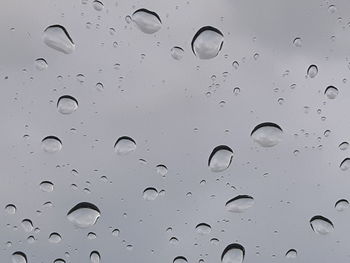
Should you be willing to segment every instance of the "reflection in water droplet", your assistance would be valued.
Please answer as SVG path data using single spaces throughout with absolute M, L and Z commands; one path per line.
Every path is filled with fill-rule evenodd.
M 208 162 L 208 166 L 209 166 L 211 171 L 216 172 L 220 172 L 226 170 L 230 165 L 232 161 L 233 156 L 233 152 L 231 148 L 227 146 L 223 145 L 222 145 L 215 147 L 211 154 L 210 154 Z
M 114 146 L 115 152 L 120 155 L 125 155 L 136 150 L 136 143 L 132 138 L 125 136 L 121 137 L 116 141 L 116 142 Z
M 192 49 L 194 53 L 198 58 L 203 59 L 211 59 L 217 56 L 222 47 L 224 41 L 224 37 L 222 33 L 217 29 L 213 27 L 209 26 L 205 26 L 198 30 L 198 31 L 193 38 L 191 43 Z
M 343 142 L 339 145 L 339 149 L 342 150 L 347 150 L 349 146 L 349 143 L 347 142 Z
M 282 139 L 283 132 L 281 128 L 277 124 L 273 123 L 265 122 L 267 123 L 262 123 L 256 126 L 251 133 L 251 136 L 255 142 L 257 142 L 260 146 L 265 147 L 271 147 L 277 145 Z
M 104 7 L 103 3 L 97 0 L 94 0 L 92 4 L 93 8 L 97 11 L 102 11 Z
M 318 67 L 315 65 L 310 65 L 308 69 L 307 70 L 307 75 L 311 78 L 317 77 L 316 76 L 318 73 Z
M 97 220 L 100 216 L 100 212 L 98 208 L 94 205 L 90 203 L 84 202 L 82 202 L 73 207 L 67 214 L 67 219 L 76 226 L 80 228 L 86 228 L 91 226 L 95 224 Z
M 171 48 L 171 56 L 176 60 L 181 60 L 184 54 L 184 50 L 180 47 L 174 46 L 176 47 Z
M 335 99 L 337 96 L 339 92 L 337 88 L 333 86 L 328 86 L 325 90 L 324 94 L 326 95 L 328 99 Z
M 173 263 L 187 263 L 187 259 L 185 257 L 180 256 L 176 257 L 173 261 Z
M 12 204 L 8 204 L 7 206 L 6 204 L 5 211 L 9 214 L 15 214 L 16 212 L 16 206 Z
M 154 200 L 158 197 L 158 193 L 157 189 L 150 187 L 148 188 L 146 188 L 143 193 L 143 197 L 145 200 L 149 200 L 150 201 Z
M 43 40 L 46 45 L 56 50 L 66 54 L 69 54 L 73 52 L 75 48 L 75 46 L 71 38 L 66 30 L 63 26 L 59 25 L 54 25 L 47 27 L 44 31 L 43 36 Z
M 45 192 L 52 192 L 54 188 L 54 186 L 52 182 L 46 181 L 44 181 L 40 183 L 40 189 Z
M 340 199 L 342 200 L 338 200 L 335 205 L 335 209 L 340 212 L 341 212 L 348 208 L 349 206 L 349 202 L 345 199 Z
M 14 252 L 12 255 L 11 260 L 12 258 L 12 263 L 27 263 L 27 258 L 25 254 L 23 252 L 17 251 L 18 252 Z
M 49 242 L 53 243 L 57 243 L 61 242 L 62 239 L 60 235 L 59 234 L 54 232 L 55 233 L 51 233 L 49 237 Z
M 343 171 L 345 171 L 349 169 L 350 167 L 350 158 L 346 158 L 341 162 L 340 167 L 340 169 Z
M 200 223 L 202 224 L 198 224 L 196 227 L 196 229 L 197 233 L 202 234 L 209 234 L 211 231 L 211 226 L 205 223 Z
M 35 60 L 35 66 L 37 70 L 42 71 L 48 68 L 48 65 L 45 59 L 41 58 L 39 58 Z
M 62 143 L 59 138 L 58 138 L 54 136 L 47 136 L 49 137 L 45 137 L 42 141 L 42 148 L 45 152 L 50 153 L 54 153 L 60 151 L 62 148 Z
M 31 220 L 27 219 L 23 219 L 25 220 L 22 220 L 21 225 L 25 232 L 28 232 L 26 233 L 33 231 L 34 228 Z
M 78 106 L 78 104 L 77 100 L 73 97 L 68 95 L 64 95 L 59 98 L 57 102 L 57 108 L 59 113 L 66 115 L 70 114 L 77 110 Z
M 224 263 L 242 263 L 244 259 L 245 254 L 245 250 L 243 246 L 239 244 L 235 243 L 227 246 L 224 250 L 221 257 L 221 262 Z
M 286 258 L 290 259 L 298 257 L 297 256 L 297 251 L 294 249 L 289 249 L 291 250 L 287 251 L 286 256 L 285 254 Z
M 138 28 L 143 32 L 147 34 L 152 34 L 160 30 L 162 25 L 160 17 L 155 12 L 145 9 L 140 9 L 136 11 L 135 11 L 132 16 L 132 21 L 134 21 Z
M 232 199 L 227 202 L 225 206 L 227 211 L 234 212 L 242 212 L 250 208 L 254 205 L 254 198 L 248 195 L 239 195 Z
M 93 251 L 92 253 L 91 251 L 90 257 L 91 263 L 99 263 L 100 261 L 100 257 L 101 259 L 99 252 L 95 251 Z
M 328 234 L 334 230 L 334 227 L 332 222 L 328 219 L 322 216 L 320 216 L 319 215 L 311 218 L 310 223 L 312 229 L 315 233 L 323 235 Z

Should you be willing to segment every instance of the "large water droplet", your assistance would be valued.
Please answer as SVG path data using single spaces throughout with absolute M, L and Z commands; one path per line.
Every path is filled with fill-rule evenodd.
M 136 11 L 132 14 L 132 19 L 140 30 L 145 33 L 150 34 L 152 34 L 160 30 L 162 25 L 161 20 L 157 13 L 154 12 L 146 9 L 140 9 Z
M 262 123 L 256 126 L 251 133 L 251 136 L 255 142 L 256 142 L 263 147 L 271 147 L 277 145 L 282 139 L 283 132 L 281 128 L 277 124 L 273 123 L 265 122 L 267 123 Z
M 244 259 L 245 254 L 245 250 L 243 246 L 239 244 L 235 243 L 233 244 L 231 244 L 226 247 L 223 252 L 221 258 L 222 263 L 242 263 Z
M 95 224 L 97 220 L 100 216 L 100 212 L 98 208 L 94 205 L 90 203 L 84 202 L 82 202 L 73 207 L 67 214 L 67 216 L 68 220 L 76 226 L 80 228 L 86 228 L 91 226 Z
M 45 192 L 52 192 L 54 188 L 54 186 L 52 182 L 48 181 L 44 181 L 40 183 L 40 189 Z
M 194 53 L 198 58 L 203 59 L 210 59 L 216 57 L 221 49 L 224 41 L 224 37 L 222 33 L 217 29 L 213 27 L 209 26 L 205 26 L 200 29 L 199 30 L 195 35 L 193 38 L 191 43 L 192 49 Z
M 339 92 L 337 88 L 333 86 L 329 86 L 325 89 L 324 93 L 327 97 L 329 99 L 335 99 L 337 96 Z
M 11 260 L 12 258 L 12 263 L 27 263 L 27 258 L 25 254 L 23 252 L 17 251 L 18 252 L 14 252 L 12 255 Z
M 100 261 L 100 256 L 99 252 L 95 251 L 93 251 L 92 253 L 91 251 L 90 257 L 91 263 L 99 263 Z
M 46 45 L 58 51 L 62 52 L 66 54 L 69 54 L 73 52 L 75 48 L 75 46 L 72 40 L 67 31 L 63 26 L 59 25 L 54 25 L 47 27 L 44 31 L 43 36 L 43 40 Z
M 115 152 L 120 155 L 125 155 L 136 150 L 136 143 L 132 138 L 125 136 L 121 137 L 116 141 L 116 142 L 114 146 Z
M 254 198 L 248 195 L 239 195 L 232 199 L 227 202 L 225 206 L 227 211 L 234 212 L 242 212 L 252 207 L 254 203 Z
M 340 199 L 342 200 L 338 200 L 335 205 L 335 209 L 340 212 L 341 212 L 348 208 L 349 206 L 349 202 L 345 199 Z
M 146 188 L 143 193 L 143 197 L 145 200 L 149 200 L 150 201 L 154 200 L 158 197 L 158 193 L 157 189 L 150 187 L 148 188 Z
M 47 136 L 49 137 L 45 137 L 42 141 L 42 148 L 45 152 L 50 153 L 54 153 L 60 151 L 62 148 L 62 143 L 59 138 L 58 138 L 54 136 Z
M 307 75 L 311 78 L 317 77 L 316 76 L 318 73 L 318 67 L 315 65 L 310 65 L 308 69 L 307 70 Z
M 350 158 L 346 158 L 341 162 L 340 167 L 340 169 L 343 171 L 345 171 L 349 169 L 350 167 Z
M 70 114 L 77 110 L 78 106 L 78 104 L 77 100 L 73 97 L 68 95 L 64 95 L 59 98 L 57 102 L 57 106 L 58 110 L 61 114 L 66 114 L 64 115 Z
M 288 250 L 285 256 L 286 256 L 286 258 L 290 259 L 298 257 L 297 256 L 297 251 L 295 249 L 292 249 Z
M 216 172 L 220 172 L 226 170 L 230 165 L 232 161 L 233 156 L 233 152 L 231 148 L 227 146 L 223 145 L 222 145 L 215 147 L 211 154 L 210 154 L 208 162 L 208 165 L 211 171 Z
M 211 231 L 211 227 L 210 225 L 205 223 L 200 223 L 202 224 L 198 224 L 196 227 L 196 229 L 197 233 L 202 234 L 209 234 Z
M 322 216 L 318 215 L 311 218 L 310 223 L 312 229 L 315 233 L 319 234 L 324 235 L 328 234 L 334 230 L 334 227 L 332 222 L 328 219 Z

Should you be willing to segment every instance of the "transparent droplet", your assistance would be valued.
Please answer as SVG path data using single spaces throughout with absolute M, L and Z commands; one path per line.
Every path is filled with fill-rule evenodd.
M 349 169 L 350 167 L 350 158 L 346 158 L 341 162 L 340 167 L 340 169 L 343 171 L 345 171 Z
M 96 85 L 96 89 L 99 91 L 103 91 L 104 89 L 104 85 L 101 83 L 97 83 Z
M 53 243 L 57 243 L 61 242 L 62 238 L 59 233 L 53 232 L 55 233 L 51 233 L 48 240 L 49 240 L 49 242 Z
M 239 195 L 232 199 L 227 202 L 225 206 L 227 211 L 234 212 L 243 212 L 246 210 L 250 208 L 254 205 L 254 198 L 248 195 Z
M 208 162 L 208 165 L 211 171 L 216 172 L 220 172 L 226 170 L 230 165 L 232 161 L 233 156 L 233 152 L 231 148 L 227 146 L 223 145 L 222 145 L 215 147 L 211 154 L 210 154 Z
M 54 188 L 54 186 L 52 182 L 48 181 L 44 181 L 40 183 L 40 189 L 45 192 L 52 192 Z
M 297 256 L 297 251 L 295 249 L 291 249 L 289 250 L 288 250 L 285 256 L 286 258 L 291 259 L 296 258 Z
M 232 64 L 233 68 L 237 70 L 239 67 L 239 63 L 236 61 L 235 60 Z
M 293 42 L 294 46 L 297 47 L 301 47 L 302 45 L 302 39 L 298 37 L 294 39 Z
M 160 30 L 162 25 L 161 20 L 157 13 L 154 12 L 146 9 L 140 9 L 136 11 L 135 11 L 132 16 L 132 20 L 137 26 L 141 31 L 147 34 L 152 34 Z
M 56 260 L 55 258 L 54 263 L 65 263 L 67 262 L 63 259 L 59 258 L 57 259 Z
M 335 5 L 331 5 L 328 7 L 328 11 L 332 14 L 335 13 L 337 9 Z
M 197 233 L 202 234 L 209 234 L 211 231 L 211 227 L 210 225 L 205 223 L 200 223 L 202 224 L 198 224 L 196 227 L 196 229 Z
M 100 216 L 100 212 L 98 208 L 94 205 L 90 203 L 84 202 L 82 202 L 73 207 L 67 214 L 67 219 L 77 227 L 82 228 L 86 228 L 91 226 L 95 224 L 97 220 Z
M 315 233 L 319 234 L 324 235 L 328 234 L 334 230 L 334 227 L 332 222 L 328 219 L 322 216 L 315 216 L 311 218 L 310 223 L 312 229 Z
M 112 231 L 112 235 L 116 237 L 119 236 L 120 231 L 118 230 L 120 229 L 115 229 Z
M 193 38 L 191 43 L 192 49 L 194 53 L 198 58 L 203 59 L 211 59 L 217 56 L 223 45 L 224 39 L 224 37 L 222 33 L 217 29 L 213 27 L 209 26 L 205 26 L 198 30 L 198 31 Z
M 104 7 L 104 5 L 101 1 L 95 0 L 92 2 L 92 4 L 93 8 L 97 11 L 102 11 Z
M 145 200 L 149 200 L 150 201 L 154 200 L 158 197 L 158 193 L 157 189 L 150 187 L 148 188 L 146 188 L 143 193 L 143 197 Z
M 116 141 L 116 142 L 114 146 L 115 152 L 120 155 L 125 155 L 136 150 L 136 143 L 132 138 L 125 136 L 121 137 Z
M 88 239 L 91 240 L 98 238 L 97 237 L 97 235 L 95 233 L 91 232 L 89 232 L 87 236 Z
M 178 243 L 178 239 L 175 237 L 171 237 L 169 241 L 170 244 L 174 245 Z
M 318 73 L 318 67 L 315 65 L 310 65 L 308 69 L 307 70 L 307 75 L 311 78 L 317 77 L 316 76 Z
M 349 143 L 347 142 L 343 142 L 339 145 L 339 149 L 342 150 L 347 150 L 349 147 Z
M 184 50 L 180 47 L 176 46 L 172 48 L 171 49 L 171 56 L 176 60 L 181 60 L 184 54 Z
M 25 220 L 22 220 L 21 225 L 24 231 L 28 233 L 32 231 L 33 231 L 34 228 L 31 220 L 27 219 L 23 219 Z
M 16 206 L 12 204 L 8 204 L 7 206 L 6 204 L 5 210 L 7 213 L 12 215 L 16 213 Z
M 262 123 L 256 126 L 251 133 L 251 136 L 255 142 L 257 142 L 260 146 L 265 147 L 271 147 L 277 145 L 282 140 L 283 132 L 281 128 L 277 124 L 273 123 L 265 122 L 267 123 Z
M 325 89 L 324 93 L 327 97 L 329 99 L 335 99 L 337 96 L 339 92 L 337 88 L 333 86 L 329 86 Z
M 45 152 L 49 153 L 53 153 L 58 152 L 62 149 L 62 143 L 59 138 L 58 138 L 54 136 L 47 136 L 49 137 L 45 137 L 42 141 L 42 148 Z
M 54 49 L 63 53 L 68 54 L 72 53 L 75 49 L 75 46 L 72 40 L 67 31 L 63 26 L 59 25 L 53 25 L 46 28 L 43 33 L 43 40 L 46 45 Z
M 85 75 L 80 73 L 81 74 L 77 74 L 76 77 L 77 81 L 81 84 L 84 83 L 86 78 Z
M 17 251 L 18 252 L 14 252 L 12 255 L 11 260 L 12 258 L 12 263 L 27 263 L 27 258 L 25 254 L 23 252 Z
M 57 106 L 58 112 L 65 115 L 70 114 L 77 110 L 78 106 L 78 104 L 77 100 L 73 97 L 68 95 L 64 95 L 59 98 L 57 102 Z
M 341 212 L 348 208 L 349 207 L 349 203 L 348 200 L 344 199 L 340 199 L 342 200 L 338 200 L 335 205 L 335 209 L 340 212 Z
M 93 251 L 92 253 L 91 251 L 90 257 L 91 263 L 99 263 L 100 261 L 100 257 L 101 259 L 99 252 L 95 251 Z
M 182 256 L 180 256 L 176 257 L 173 261 L 173 263 L 187 263 L 187 259 L 186 258 Z
M 165 177 L 165 176 L 168 172 L 168 170 L 166 166 L 161 164 L 160 164 L 156 166 L 156 172 L 163 177 Z
M 224 250 L 221 257 L 221 262 L 224 263 L 242 263 L 244 259 L 245 254 L 245 250 L 243 246 L 239 244 L 235 243 L 227 246 Z
M 39 58 L 35 60 L 35 68 L 40 71 L 42 71 L 48 68 L 48 65 L 45 59 L 41 58 Z

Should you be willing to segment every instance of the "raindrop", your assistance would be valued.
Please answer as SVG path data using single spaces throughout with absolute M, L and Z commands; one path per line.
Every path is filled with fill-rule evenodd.
M 93 251 L 92 253 L 91 251 L 90 257 L 91 263 L 99 263 L 100 261 L 100 256 L 99 252 L 95 251 Z
M 58 138 L 54 136 L 46 136 L 42 141 L 42 148 L 45 152 L 49 153 L 53 153 L 58 152 L 62 149 L 62 143 L 59 138 Z
M 267 123 L 262 123 L 256 126 L 251 133 L 251 136 L 255 142 L 257 142 L 260 146 L 265 147 L 271 147 L 277 145 L 282 139 L 283 132 L 281 128 L 277 124 L 273 123 L 265 122 Z
M 134 21 L 138 28 L 143 32 L 147 34 L 152 34 L 160 30 L 162 25 L 161 20 L 157 13 L 154 12 L 146 9 L 140 9 L 136 11 L 135 11 L 132 16 L 132 21 Z
M 294 46 L 297 47 L 301 47 L 302 45 L 302 39 L 298 37 L 294 39 L 293 42 Z
M 203 223 L 201 223 L 197 225 L 196 228 L 197 233 L 202 234 L 209 234 L 211 231 L 211 226 L 209 224 Z
M 121 137 L 116 141 L 116 142 L 114 146 L 115 152 L 120 155 L 125 155 L 136 150 L 136 143 L 132 138 L 125 136 Z
M 239 63 L 236 61 L 235 60 L 232 64 L 233 68 L 237 70 L 239 67 Z
M 160 164 L 156 166 L 156 172 L 163 177 L 165 177 L 165 176 L 168 172 L 168 170 L 166 166 L 161 164 Z
M 76 226 L 80 228 L 86 228 L 91 226 L 95 224 L 97 220 L 100 216 L 100 212 L 98 208 L 94 205 L 90 203 L 84 202 L 82 202 L 73 207 L 67 214 L 67 219 Z
M 307 70 L 307 75 L 311 78 L 317 77 L 316 76 L 318 73 L 318 67 L 315 65 L 310 65 L 308 69 Z
M 25 220 L 22 220 L 21 225 L 25 232 L 29 232 L 33 231 L 34 228 L 31 220 L 27 219 L 23 219 Z
M 222 145 L 215 147 L 211 154 L 210 154 L 208 162 L 208 165 L 211 171 L 216 172 L 220 172 L 226 170 L 230 165 L 232 161 L 233 156 L 233 152 L 231 148 L 227 146 L 223 145 Z
M 97 235 L 95 233 L 91 232 L 89 232 L 87 236 L 88 239 L 91 240 L 98 238 L 97 237 Z
M 51 233 L 48 240 L 49 240 L 49 242 L 53 243 L 57 243 L 61 242 L 62 238 L 61 238 L 60 234 L 56 233 Z
M 349 206 L 349 202 L 345 199 L 340 199 L 342 200 L 338 200 L 335 205 L 335 209 L 340 212 L 341 212 L 348 208 Z
M 254 205 L 254 198 L 248 195 L 239 195 L 232 199 L 227 202 L 225 206 L 227 211 L 234 212 L 242 212 L 250 208 Z
M 97 11 L 102 11 L 104 7 L 103 3 L 97 0 L 94 0 L 92 3 L 93 8 Z
M 56 260 L 55 258 L 54 263 L 65 263 L 67 262 L 63 259 L 59 258 L 57 259 Z
M 343 142 L 339 145 L 339 149 L 342 150 L 347 150 L 349 146 L 349 143 L 347 142 Z
M 150 187 L 148 188 L 146 188 L 143 193 L 143 198 L 146 200 L 152 201 L 156 199 L 158 197 L 158 193 L 157 189 Z
M 16 212 L 16 206 L 12 204 L 8 204 L 7 206 L 6 204 L 5 211 L 9 214 L 15 214 Z
M 169 241 L 169 243 L 173 245 L 178 243 L 178 239 L 175 237 L 171 237 Z
M 297 256 L 297 251 L 295 249 L 291 249 L 289 250 L 288 250 L 285 256 L 286 258 L 291 259 L 296 258 Z
M 44 181 L 40 183 L 40 189 L 45 192 L 52 192 L 54 188 L 54 186 L 52 182 L 48 181 Z
M 17 251 L 18 252 L 14 252 L 12 255 L 12 263 L 27 263 L 27 258 L 25 254 L 23 252 Z
M 224 263 L 242 263 L 244 259 L 245 254 L 245 250 L 243 246 L 239 244 L 235 243 L 227 246 L 224 250 L 221 257 L 221 262 Z
M 325 89 L 324 93 L 327 97 L 329 99 L 335 99 L 337 96 L 339 92 L 337 88 L 333 86 L 329 86 Z
M 181 60 L 184 54 L 184 50 L 180 47 L 176 46 L 172 48 L 171 49 L 171 56 L 176 60 Z
M 173 263 L 187 263 L 187 259 L 186 258 L 182 256 L 180 256 L 176 257 L 173 261 Z
M 112 231 L 112 235 L 116 237 L 119 236 L 120 231 L 118 230 L 120 229 L 115 229 Z
M 35 60 L 35 68 L 40 71 L 42 71 L 48 68 L 48 65 L 45 59 L 41 58 L 39 58 Z
M 198 58 L 203 59 L 211 59 L 217 56 L 223 45 L 224 39 L 224 37 L 222 33 L 217 29 L 213 27 L 209 26 L 205 26 L 198 30 L 198 31 L 193 38 L 191 43 L 192 49 L 194 53 Z
M 71 38 L 66 30 L 63 26 L 59 25 L 54 25 L 47 27 L 44 31 L 43 36 L 43 40 L 46 45 L 58 51 L 62 52 L 66 54 L 69 54 L 73 52 L 75 48 L 75 46 Z
M 346 158 L 341 162 L 340 167 L 340 169 L 343 171 L 345 171 L 349 169 L 350 167 L 350 158 Z
M 334 230 L 334 227 L 332 222 L 328 219 L 322 216 L 320 216 L 318 215 L 311 218 L 310 223 L 310 225 L 312 229 L 315 233 L 323 235 L 328 234 Z
M 70 114 L 77 110 L 78 106 L 78 104 L 77 100 L 73 97 L 68 95 L 64 95 L 59 98 L 57 102 L 57 108 L 59 113 L 66 115 Z

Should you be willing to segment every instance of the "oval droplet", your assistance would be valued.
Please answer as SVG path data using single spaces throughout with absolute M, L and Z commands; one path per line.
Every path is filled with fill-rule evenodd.
M 125 136 L 121 137 L 116 141 L 116 142 L 114 146 L 115 152 L 120 155 L 125 155 L 136 150 L 136 143 L 132 138 Z
M 197 225 L 196 228 L 197 233 L 202 234 L 209 234 L 211 231 L 211 226 L 209 224 L 203 223 L 201 223 Z
M 100 210 L 94 205 L 90 203 L 84 202 L 82 202 L 73 207 L 67 214 L 67 219 L 77 227 L 82 228 L 86 228 L 91 226 L 95 224 L 97 220 L 100 216 Z
M 318 73 L 318 67 L 315 65 L 310 65 L 308 69 L 307 70 L 307 75 L 311 78 L 317 77 L 316 76 Z
M 78 106 L 78 101 L 73 97 L 68 95 L 64 95 L 59 98 L 57 102 L 57 108 L 59 113 L 66 115 L 70 114 L 77 110 Z
M 243 212 L 248 209 L 252 207 L 254 204 L 254 198 L 248 195 L 239 195 L 232 199 L 227 202 L 225 206 L 227 211 L 234 212 Z
M 191 44 L 193 52 L 198 58 L 203 59 L 211 59 L 217 56 L 222 48 L 224 40 L 224 37 L 222 33 L 217 29 L 213 27 L 209 26 L 205 26 L 198 30 L 198 31 L 193 38 Z
M 25 254 L 23 252 L 17 251 L 18 252 L 14 252 L 12 255 L 11 260 L 12 258 L 12 263 L 27 263 L 27 258 Z
M 333 223 L 328 219 L 322 216 L 318 215 L 311 218 L 310 223 L 310 225 L 313 231 L 318 234 L 325 235 L 331 233 L 334 229 Z
M 348 200 L 345 199 L 341 199 L 337 201 L 335 205 L 335 209 L 340 212 L 341 212 L 345 210 L 349 207 L 349 203 Z
M 44 181 L 40 183 L 40 189 L 44 192 L 52 192 L 54 188 L 54 186 L 52 182 L 48 181 Z
M 349 169 L 350 167 L 350 158 L 346 158 L 341 162 L 340 167 L 340 169 L 343 171 L 345 171 Z
M 92 253 L 91 251 L 90 257 L 91 263 L 99 263 L 100 261 L 100 257 L 101 259 L 99 252 L 97 251 L 93 251 Z
M 339 149 L 342 150 L 347 150 L 349 147 L 349 143 L 347 142 L 343 142 L 339 145 Z
M 220 172 L 226 170 L 230 165 L 232 161 L 233 156 L 233 152 L 231 148 L 225 145 L 222 145 L 215 147 L 211 154 L 210 154 L 208 162 L 208 165 L 211 171 L 216 172 Z
M 337 88 L 333 86 L 329 86 L 325 89 L 324 93 L 327 97 L 329 99 L 335 99 L 337 96 L 339 92 Z
M 160 18 L 157 13 L 154 12 L 146 9 L 140 9 L 136 11 L 135 11 L 132 16 L 132 20 L 137 26 L 141 31 L 147 34 L 152 34 L 160 30 L 162 25 L 161 19 Z
M 242 263 L 244 259 L 245 254 L 245 250 L 243 246 L 239 244 L 235 243 L 227 246 L 224 250 L 221 257 L 221 262 L 224 263 Z
M 39 58 L 35 60 L 35 68 L 40 71 L 42 71 L 48 68 L 48 65 L 45 59 L 41 58 Z
M 285 256 L 285 257 L 289 259 L 296 258 L 297 256 L 297 251 L 295 249 L 291 249 L 289 250 L 288 250 Z
M 184 55 L 184 50 L 180 47 L 176 46 L 172 48 L 171 49 L 171 56 L 176 60 L 181 60 Z
M 46 45 L 54 49 L 63 53 L 68 54 L 72 53 L 75 49 L 75 45 L 72 40 L 67 31 L 63 26 L 59 25 L 51 25 L 44 30 L 43 36 L 43 40 Z
M 59 233 L 53 232 L 55 233 L 51 233 L 49 237 L 49 242 L 53 243 L 57 243 L 61 242 L 62 238 Z
M 53 153 L 58 152 L 62 149 L 62 143 L 59 138 L 58 138 L 54 136 L 46 136 L 42 141 L 42 148 L 45 152 L 49 153 Z
M 152 201 L 156 199 L 158 197 L 158 193 L 157 189 L 156 189 L 152 187 L 148 187 L 150 188 L 146 188 L 143 193 L 143 198 L 146 200 Z
M 281 128 L 281 127 L 274 123 L 266 122 L 267 123 L 262 123 L 256 126 L 251 133 L 251 136 L 255 142 L 257 142 L 260 146 L 265 147 L 272 147 L 278 144 L 282 140 L 283 132 Z

